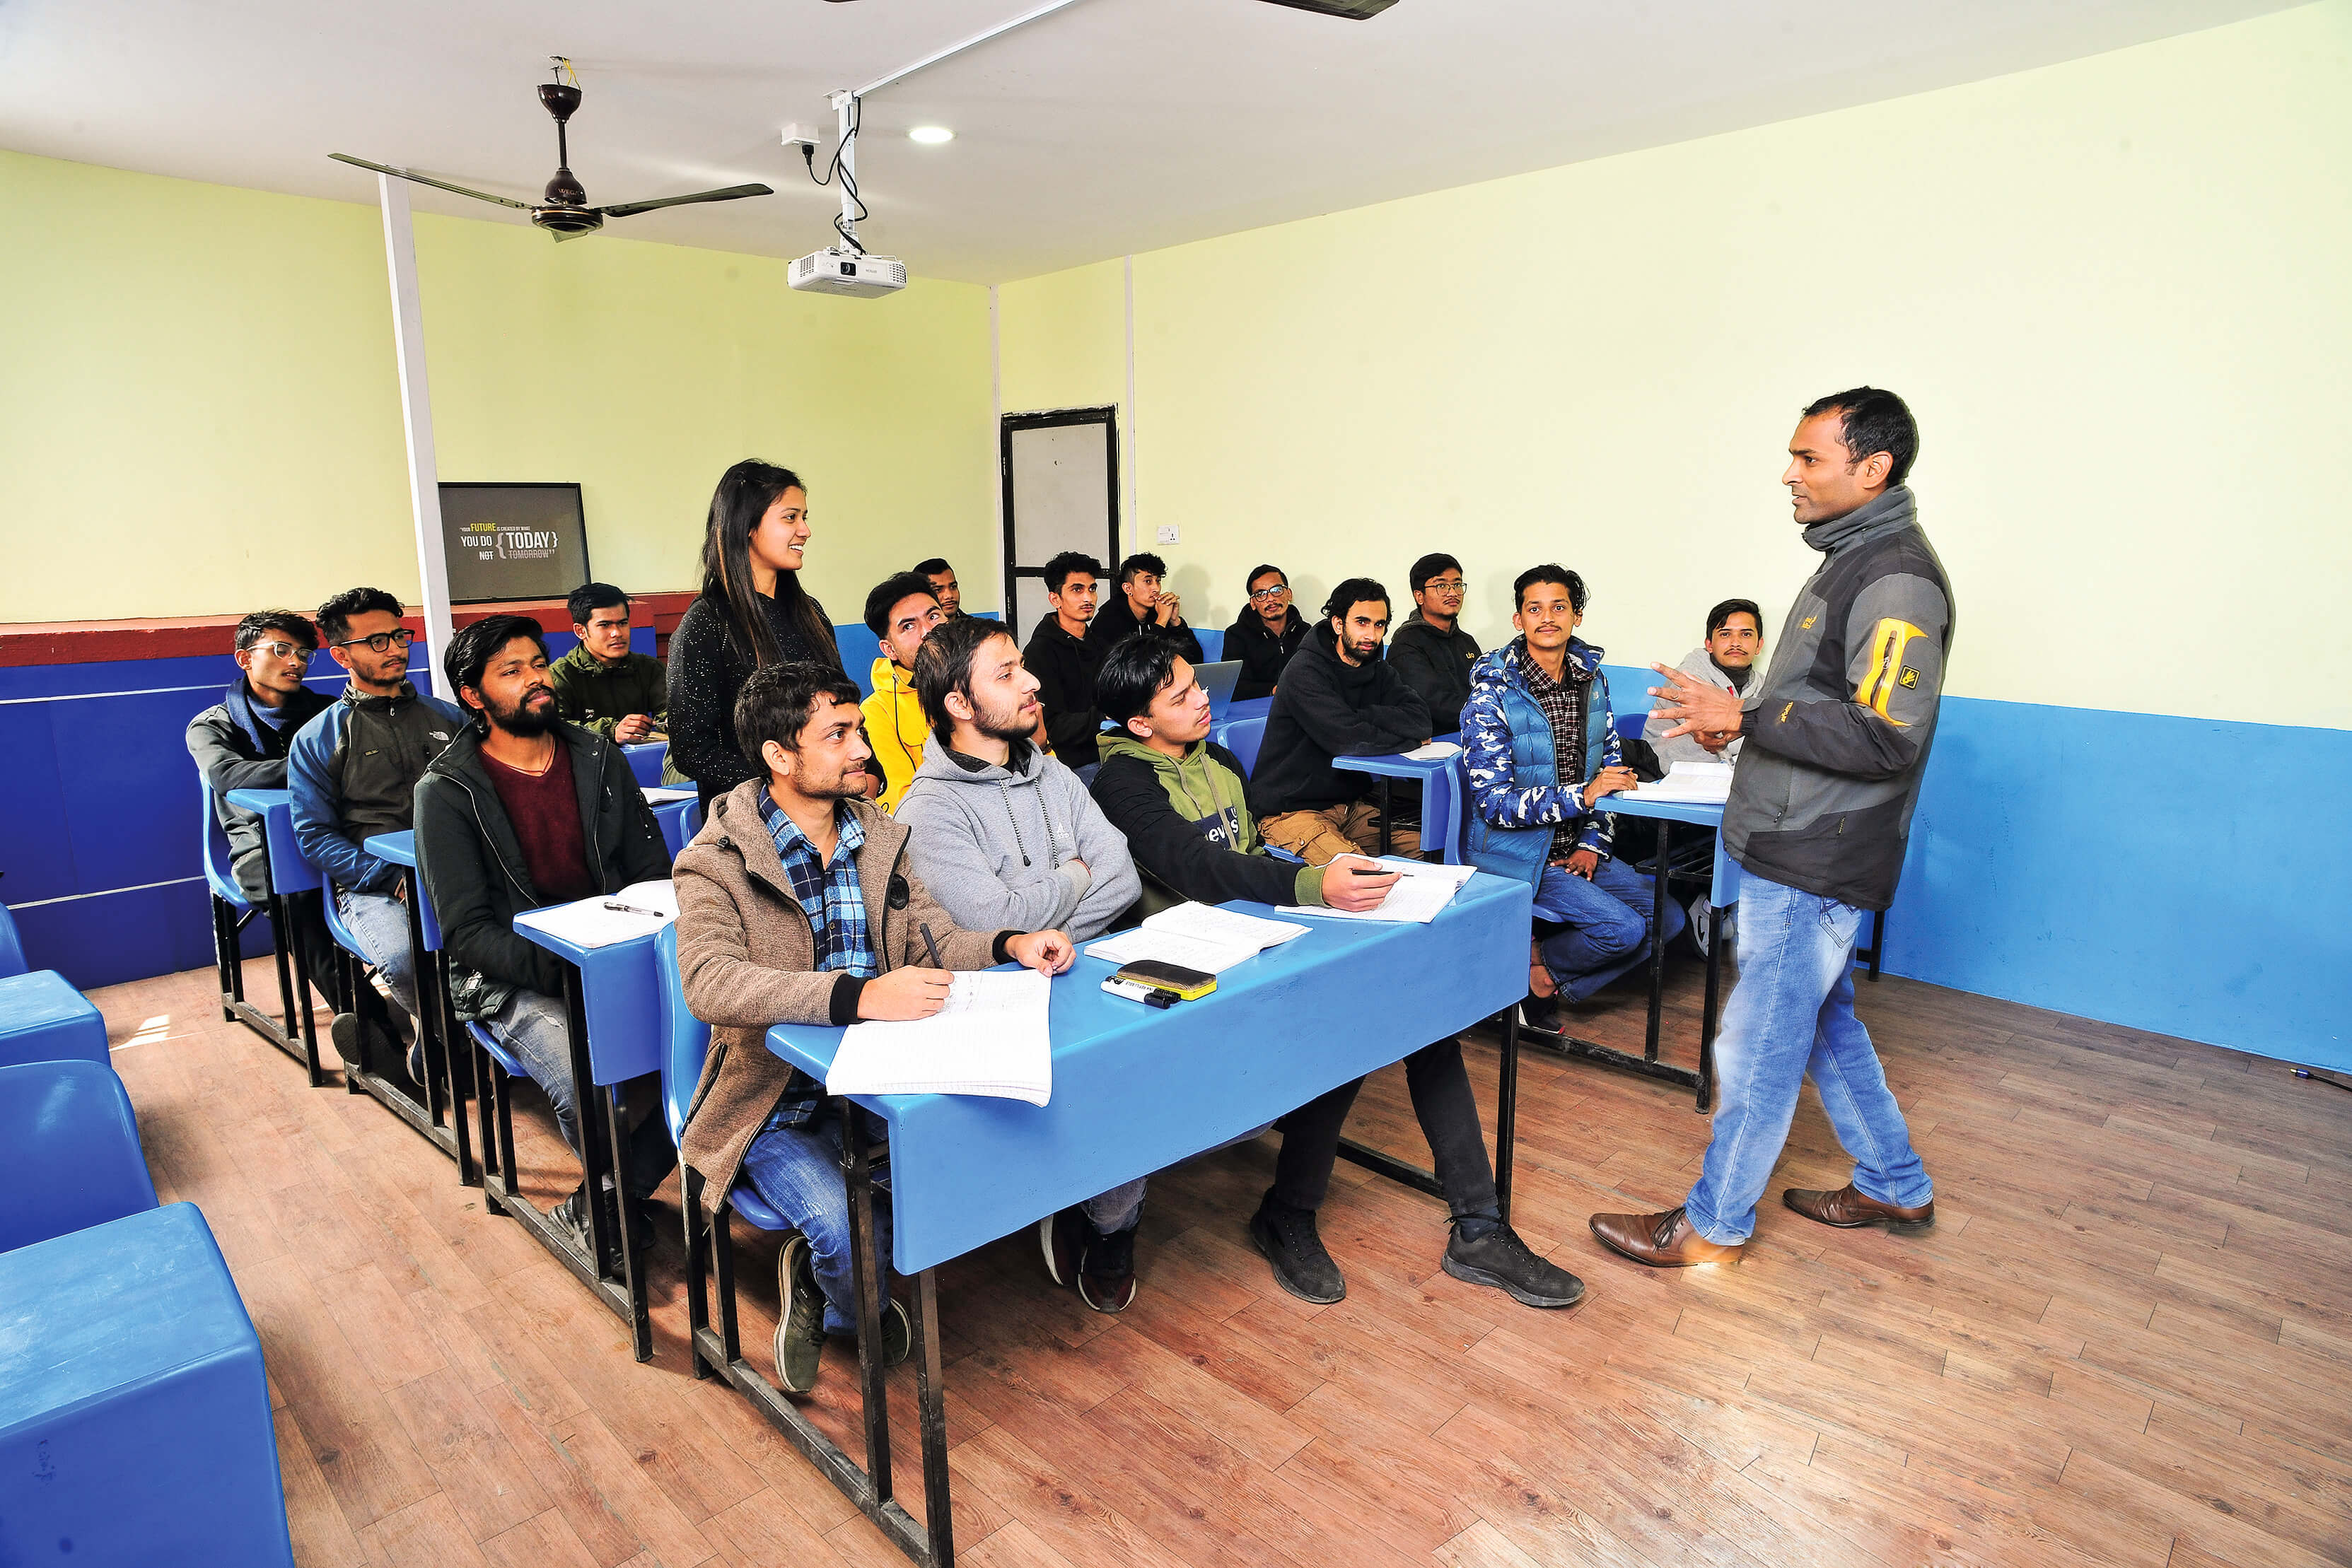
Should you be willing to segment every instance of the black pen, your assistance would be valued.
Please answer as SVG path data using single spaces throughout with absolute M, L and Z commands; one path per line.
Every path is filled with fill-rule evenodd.
M 919 927 L 923 937 L 933 967 L 944 970 L 946 967 L 940 958 L 935 941 L 927 923 L 921 923 Z

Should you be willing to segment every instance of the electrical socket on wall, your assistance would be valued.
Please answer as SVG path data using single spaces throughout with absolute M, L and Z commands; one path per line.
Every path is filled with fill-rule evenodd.
M 1174 545 L 1179 543 L 1181 538 L 1181 530 L 1178 525 L 1160 525 L 1156 530 L 1157 542 L 1163 545 Z

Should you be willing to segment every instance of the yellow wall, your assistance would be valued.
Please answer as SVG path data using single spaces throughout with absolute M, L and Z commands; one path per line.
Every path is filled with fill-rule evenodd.
M 1865 380 L 1903 392 L 1924 427 L 1915 488 L 1960 604 L 1952 690 L 2010 700 L 2310 725 L 2352 725 L 2352 692 L 2333 643 L 2352 569 L 2352 443 L 2343 432 L 2352 388 L 2352 0 L 2331 3 L 1991 81 L 1318 218 L 1136 256 L 1138 527 L 1181 526 L 1174 578 L 1197 624 L 1227 624 L 1258 559 L 1283 563 L 1310 606 L 1339 577 L 1369 571 L 1399 592 L 1414 555 L 1446 548 L 1468 566 L 1471 628 L 1488 645 L 1507 632 L 1509 578 L 1525 564 L 1559 558 L 1592 584 L 1587 634 L 1622 664 L 1682 656 L 1712 601 L 1744 592 L 1776 614 L 1811 564 L 1775 485 L 1796 413 L 1811 397 Z M 1057 275 L 1001 288 L 1008 408 L 1099 401 L 1124 370 L 1118 321 L 1093 273 Z M 1073 294 L 1093 298 L 1091 338 L 1035 348 L 1017 325 Z
M 0 518 L 11 569 L 0 577 L 0 622 L 225 613 L 271 601 L 306 607 L 358 580 L 418 595 L 380 220 L 373 206 L 274 195 L 0 152 Z M 528 228 L 420 214 L 415 233 L 442 479 L 581 481 L 595 574 L 638 591 L 693 587 L 702 520 L 718 474 L 754 454 L 793 465 L 809 480 L 816 528 L 806 580 L 836 620 L 856 621 L 872 582 L 934 551 L 965 559 L 976 609 L 994 602 L 987 292 L 974 286 L 918 281 L 900 297 L 865 302 L 790 293 L 782 261 L 601 236 L 561 246 Z

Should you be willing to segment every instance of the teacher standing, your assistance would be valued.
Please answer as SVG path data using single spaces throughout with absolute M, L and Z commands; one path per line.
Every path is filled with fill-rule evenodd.
M 749 458 L 725 471 L 713 495 L 702 553 L 702 588 L 673 632 L 667 656 L 670 761 L 681 775 L 695 781 L 706 813 L 713 798 L 765 772 L 743 754 L 733 722 L 737 695 L 753 670 L 780 663 L 805 662 L 841 668 L 840 654 L 823 606 L 802 588 L 798 575 L 812 532 L 806 489 L 793 471 Z
M 1743 695 L 1659 664 L 1658 712 L 1675 726 L 1666 735 L 1745 736 L 1721 829 L 1726 851 L 1741 867 L 1737 982 L 1716 1048 L 1721 1097 L 1700 1176 L 1682 1206 L 1658 1214 L 1596 1214 L 1590 1226 L 1605 1246 L 1657 1268 L 1738 1260 L 1756 1226 L 1756 1209 L 1786 1140 L 1803 1079 L 1813 1079 L 1832 1128 L 1855 1165 L 1850 1183 L 1836 1190 L 1784 1189 L 1786 1207 L 1823 1226 L 1922 1230 L 1934 1223 L 1933 1189 L 1865 1029 L 1853 1012 L 1853 954 L 1864 912 L 1889 906 L 1902 867 L 1909 823 L 1934 733 L 1953 616 L 1946 575 L 1916 517 L 1906 480 L 1918 444 L 1910 411 L 1894 393 L 1864 386 L 1821 399 L 1804 411 L 1783 476 L 1807 543 L 1825 558 L 1801 591 L 1768 673 Z

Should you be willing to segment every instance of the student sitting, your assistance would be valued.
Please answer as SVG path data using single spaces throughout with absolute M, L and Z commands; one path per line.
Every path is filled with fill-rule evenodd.
M 945 620 L 944 609 L 929 583 L 919 573 L 908 572 L 889 577 L 868 593 L 864 612 L 865 622 L 881 645 L 871 669 L 872 694 L 860 706 L 879 772 L 878 805 L 886 811 L 894 812 L 921 764 L 931 726 L 914 690 L 913 673 L 916 652 L 929 633 Z
M 953 568 L 944 558 L 933 557 L 920 562 L 911 569 L 912 575 L 924 579 L 937 598 L 943 619 L 961 619 L 965 613 L 961 609 L 960 587 Z
M 286 789 L 288 751 L 297 732 L 332 701 L 303 685 L 319 637 L 310 620 L 295 612 L 279 610 L 249 613 L 238 622 L 234 638 L 234 658 L 241 673 L 221 702 L 194 716 L 184 731 L 187 748 L 214 793 L 215 814 L 229 843 L 232 876 L 257 907 L 268 908 L 268 856 L 262 817 L 228 802 L 231 789 Z M 300 900 L 284 941 L 300 943 L 310 974 L 323 985 L 335 956 L 323 918 Z
M 1286 574 L 1277 567 L 1261 564 L 1246 579 L 1246 605 L 1224 635 L 1223 658 L 1243 664 L 1233 695 L 1235 701 L 1265 698 L 1275 694 L 1283 669 L 1307 634 L 1307 623 L 1295 607 Z
M 856 706 L 857 689 L 829 666 L 793 664 L 764 666 L 744 683 L 732 725 L 765 776 L 729 790 L 676 862 L 680 977 L 690 1011 L 715 1027 L 680 1155 L 703 1178 L 703 1201 L 713 1212 L 740 1177 L 795 1227 L 779 1255 L 781 1319 L 774 1341 L 779 1384 L 791 1394 L 814 1387 L 824 1334 L 854 1334 L 856 1305 L 842 1161 L 842 1120 L 820 1085 L 769 1051 L 763 1037 L 776 1022 L 843 1026 L 862 1019 L 914 1019 L 936 1014 L 947 1000 L 950 977 L 929 965 L 930 941 L 950 968 L 978 969 L 1012 958 L 1048 975 L 1068 968 L 1074 946 L 1062 932 L 971 932 L 958 926 L 917 877 L 897 870 L 908 830 L 864 800 L 870 755 Z M 882 1313 L 883 1360 L 893 1364 L 906 1358 L 912 1340 L 903 1307 L 887 1301 Z M 877 1205 L 877 1290 L 888 1291 L 889 1209 Z
M 1189 660 L 1198 664 L 1203 658 L 1198 640 L 1182 618 L 1181 598 L 1160 587 L 1168 568 L 1159 555 L 1142 551 L 1127 558 L 1118 567 L 1118 592 L 1097 612 L 1087 632 L 1088 639 L 1106 650 L 1139 632 L 1171 639 Z
M 1447 553 L 1424 554 L 1410 568 L 1409 580 L 1416 608 L 1393 635 L 1388 660 L 1400 676 L 1422 696 L 1429 710 L 1433 734 L 1450 734 L 1459 729 L 1461 710 L 1469 695 L 1471 668 L 1482 653 L 1475 640 L 1459 626 L 1459 617 L 1467 588 L 1460 563 Z
M 631 600 L 619 588 L 594 581 L 572 591 L 567 602 L 578 643 L 549 670 L 561 718 L 624 746 L 659 738 L 667 727 L 667 677 L 662 660 L 631 651 Z
M 351 675 L 341 699 L 307 722 L 288 750 L 288 778 L 293 830 L 303 856 L 327 878 L 341 919 L 408 1021 L 380 1020 L 370 988 L 358 987 L 361 1013 L 338 1015 L 331 1027 L 334 1048 L 349 1067 L 361 1061 L 360 1030 L 371 1031 L 369 1056 L 394 1074 L 391 1032 L 409 1035 L 408 1076 L 421 1080 L 424 1059 L 412 1025 L 417 1010 L 415 972 L 404 903 L 407 892 L 404 868 L 366 852 L 362 842 L 373 834 L 407 831 L 412 826 L 414 789 L 426 767 L 467 721 L 459 709 L 415 690 L 404 674 L 415 633 L 401 624 L 402 603 L 382 590 L 360 586 L 322 603 L 314 618 L 331 655 Z
M 616 893 L 634 883 L 667 878 L 668 858 L 660 831 L 625 758 L 611 741 L 560 719 L 547 650 L 535 620 L 498 613 L 458 631 L 444 652 L 444 674 L 473 719 L 429 766 L 415 791 L 418 868 L 443 930 L 451 1006 L 460 1021 L 478 1021 L 521 1060 L 548 1097 L 565 1143 L 581 1150 L 581 1088 L 573 1081 L 562 959 L 516 933 L 514 916 L 532 908 Z M 644 1114 L 631 1138 L 633 1187 L 628 1223 L 651 1236 L 642 1207 L 675 1163 L 659 1115 Z M 555 1212 L 585 1250 L 588 1229 L 584 1183 Z M 617 1237 L 622 1215 L 609 1191 L 602 1196 Z
M 1324 608 L 1324 621 L 1309 631 L 1273 700 L 1249 788 L 1249 800 L 1268 842 L 1319 866 L 1342 853 L 1374 850 L 1381 820 L 1371 800 L 1372 776 L 1333 768 L 1333 757 L 1381 755 L 1416 747 L 1433 737 L 1427 709 L 1423 700 L 1381 656 L 1390 612 L 1386 590 L 1368 578 L 1352 578 L 1337 586 Z M 1419 835 L 1409 828 L 1394 828 L 1391 836 L 1393 852 L 1409 855 L 1418 852 Z
M 1397 876 L 1352 853 L 1315 867 L 1281 862 L 1265 853 L 1244 797 L 1242 770 L 1234 754 L 1207 741 L 1210 706 L 1189 663 L 1164 640 L 1138 639 L 1120 644 L 1105 663 L 1099 684 L 1102 703 L 1124 732 L 1108 740 L 1093 792 L 1162 901 L 1250 899 L 1278 905 L 1296 903 L 1357 911 L 1377 907 Z M 1405 1057 L 1407 1085 L 1452 1212 L 1452 1230 L 1441 1266 L 1458 1280 L 1499 1288 L 1528 1306 L 1564 1307 L 1580 1299 L 1583 1287 L 1572 1275 L 1536 1256 L 1500 1217 L 1496 1189 L 1458 1041 L 1449 1038 Z M 1332 1302 L 1345 1296 L 1345 1280 L 1320 1240 L 1315 1216 L 1328 1188 L 1342 1124 L 1360 1083 L 1360 1079 L 1321 1096 L 1278 1122 L 1284 1134 L 1274 1183 L 1250 1222 L 1250 1233 L 1285 1290 L 1311 1301 Z
M 1557 1029 L 1559 998 L 1579 1003 L 1649 956 L 1654 883 L 1612 856 L 1610 819 L 1596 808 L 1600 799 L 1636 784 L 1622 758 L 1600 649 L 1574 636 L 1588 593 L 1578 573 L 1549 563 L 1523 571 L 1514 583 L 1516 639 L 1480 661 L 1462 729 L 1473 809 L 1468 856 L 1480 869 L 1519 879 L 1537 888 L 1538 903 L 1570 912 L 1565 924 L 1540 923 L 1530 949 L 1530 996 L 1524 1013 L 1532 1028 Z M 1683 909 L 1669 902 L 1664 942 L 1685 925 Z
M 1745 695 L 1750 684 L 1762 637 L 1760 610 L 1753 601 L 1731 598 L 1715 606 L 1707 615 L 1706 642 L 1684 658 L 1678 669 L 1716 687 Z M 1643 736 L 1664 767 L 1676 762 L 1736 761 L 1745 737 L 1699 731 L 1666 738 L 1675 723 L 1654 712 L 1644 722 Z
M 1098 758 L 1097 738 L 1102 720 L 1095 700 L 1095 676 L 1108 645 L 1088 637 L 1088 626 L 1096 615 L 1099 563 L 1080 551 L 1061 551 L 1047 561 L 1044 570 L 1045 588 L 1054 613 L 1037 624 L 1023 652 L 1025 667 L 1037 678 L 1045 731 L 1053 754 L 1083 778 Z

